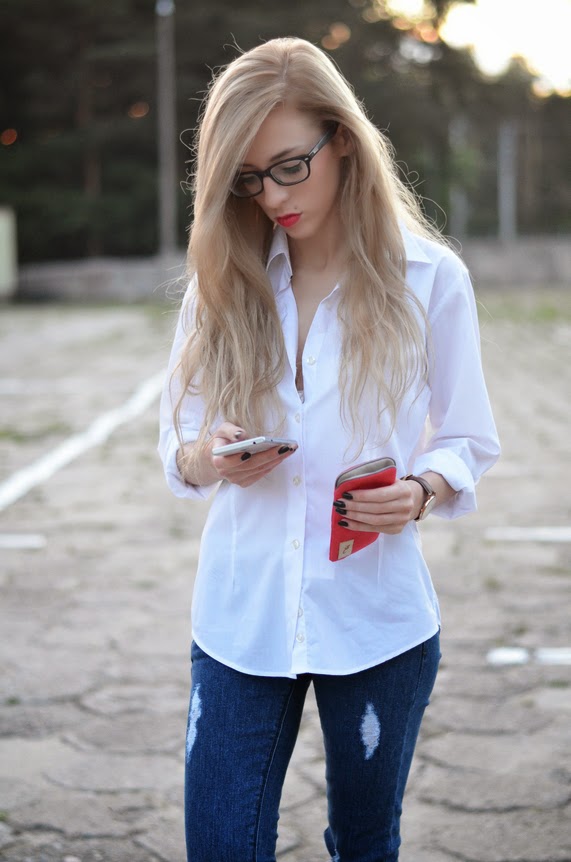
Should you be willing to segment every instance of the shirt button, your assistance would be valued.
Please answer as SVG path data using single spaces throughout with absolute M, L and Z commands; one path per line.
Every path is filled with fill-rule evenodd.
M 301 415 L 300 413 L 296 413 L 294 419 L 295 417 L 295 421 L 299 423 L 301 420 Z
M 297 475 L 292 479 L 293 483 L 295 486 L 299 486 L 300 485 L 302 480 L 300 476 L 298 475 Z
M 300 542 L 296 539 L 292 541 L 292 545 L 295 550 L 296 550 L 300 548 Z
M 305 639 L 303 634 L 302 633 L 298 633 L 296 637 L 297 642 L 302 643 L 303 643 Z
M 316 360 L 314 356 L 310 355 L 307 360 L 307 361 L 309 365 L 313 365 L 315 364 Z
M 302 607 L 299 607 L 298 610 L 298 617 L 302 617 L 304 612 Z

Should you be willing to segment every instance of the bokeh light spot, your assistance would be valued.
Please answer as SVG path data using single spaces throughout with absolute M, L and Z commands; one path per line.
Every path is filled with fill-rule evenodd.
M 327 50 L 335 50 L 350 39 L 351 35 L 351 30 L 345 23 L 337 22 L 330 25 L 329 33 L 324 36 L 321 41 L 322 46 Z
M 130 106 L 127 113 L 130 118 L 135 119 L 139 119 L 145 117 L 149 113 L 150 107 L 148 103 L 143 101 L 139 101 Z
M 18 138 L 18 134 L 16 130 L 12 128 L 8 128 L 3 131 L 0 135 L 0 143 L 5 146 L 9 146 L 15 143 Z

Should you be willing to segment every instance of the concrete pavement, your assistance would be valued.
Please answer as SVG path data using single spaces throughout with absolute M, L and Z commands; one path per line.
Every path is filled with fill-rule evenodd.
M 206 505 L 175 500 L 167 491 L 156 454 L 157 402 L 0 512 L 0 571 L 2 666 L 0 713 L 0 859 L 18 862 L 183 862 L 182 774 L 188 686 L 189 611 L 193 577 Z M 571 294 L 484 295 L 489 312 L 482 311 L 483 353 L 504 452 L 501 463 L 480 483 L 480 513 L 449 523 L 430 517 L 421 532 L 443 609 L 443 663 L 431 705 L 427 713 L 405 804 L 402 862 L 571 862 L 571 668 L 560 651 L 543 664 L 538 649 L 571 647 L 569 612 L 571 576 L 570 511 L 569 394 L 571 390 Z M 5 306 L 0 313 L 0 484 L 128 400 L 138 386 L 166 365 L 175 313 L 162 307 Z M 310 697 L 284 792 L 279 845 L 279 862 L 324 862 L 325 813 L 323 756 L 315 703 Z M 508 540 L 490 530 L 513 527 L 560 527 L 554 541 Z M 520 647 L 520 664 L 491 664 L 487 654 L 499 647 Z M 10 535 L 14 545 L 34 537 L 36 548 L 6 547 Z

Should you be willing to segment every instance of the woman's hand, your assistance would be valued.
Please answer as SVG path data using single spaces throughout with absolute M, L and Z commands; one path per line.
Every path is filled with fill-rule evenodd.
M 247 453 L 223 456 L 213 456 L 212 449 L 249 438 L 244 430 L 229 422 L 224 422 L 213 434 L 201 451 L 194 474 L 184 473 L 184 479 L 191 484 L 205 485 L 224 480 L 244 488 L 257 482 L 290 456 L 297 448 L 278 446 L 268 450 L 251 455 Z M 188 451 L 186 445 L 183 450 Z M 195 444 L 186 444 L 190 447 Z
M 389 534 L 399 534 L 409 521 L 413 520 L 418 516 L 424 500 L 424 492 L 421 486 L 416 482 L 398 479 L 391 485 L 368 490 L 351 491 L 352 500 L 340 498 L 334 505 L 344 526 L 356 530 L 379 532 Z
M 210 453 L 210 461 L 219 478 L 244 488 L 253 484 L 268 474 L 279 464 L 288 458 L 298 447 L 292 448 L 281 446 L 276 446 L 265 451 L 253 454 L 247 453 L 223 456 L 214 456 L 211 449 L 231 443 L 238 442 L 242 439 L 248 439 L 248 435 L 240 428 L 225 421 L 214 433 L 207 445 Z

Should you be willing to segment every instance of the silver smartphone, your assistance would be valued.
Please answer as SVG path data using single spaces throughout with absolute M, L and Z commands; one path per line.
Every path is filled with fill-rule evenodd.
M 216 456 L 224 456 L 248 452 L 251 454 L 268 450 L 277 446 L 288 446 L 292 448 L 297 448 L 297 443 L 292 440 L 262 436 L 252 438 L 218 447 L 213 448 L 212 454 Z

